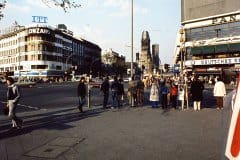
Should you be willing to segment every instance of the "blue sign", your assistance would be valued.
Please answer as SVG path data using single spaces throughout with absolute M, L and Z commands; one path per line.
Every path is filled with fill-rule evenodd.
M 39 16 L 32 16 L 33 20 L 31 21 L 34 23 L 47 23 L 48 18 L 47 17 Z
M 180 64 L 174 64 L 173 71 L 175 74 L 181 73 L 180 72 Z

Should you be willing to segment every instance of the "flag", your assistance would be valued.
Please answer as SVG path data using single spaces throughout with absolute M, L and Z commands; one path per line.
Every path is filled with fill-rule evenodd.
M 232 116 L 230 125 L 229 129 L 227 142 L 225 154 L 230 160 L 240 160 L 240 83 L 239 85 L 240 79 L 240 73 L 239 75 L 239 79 L 236 91 L 235 103 L 234 104 Z

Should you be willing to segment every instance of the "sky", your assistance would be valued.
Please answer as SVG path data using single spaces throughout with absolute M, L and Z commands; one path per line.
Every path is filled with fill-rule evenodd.
M 75 2 L 81 4 L 81 8 L 71 8 L 66 12 L 50 3 L 47 5 L 42 1 L 49 2 L 52 0 L 7 0 L 7 5 L 3 11 L 4 15 L 3 19 L 0 22 L 0 28 L 2 29 L 11 26 L 16 21 L 21 25 L 27 25 L 32 24 L 33 16 L 44 16 L 48 18 L 47 25 L 54 26 L 58 24 L 65 24 L 69 30 L 73 31 L 75 36 L 81 37 L 87 40 L 97 44 L 104 50 L 111 48 L 116 52 L 126 57 L 127 62 L 131 60 L 131 0 L 75 0 Z M 180 21 L 181 14 L 180 7 L 180 0 L 134 0 L 133 37 L 134 59 L 135 62 L 135 53 L 141 51 L 141 37 L 143 31 L 148 31 L 150 36 L 151 44 L 159 44 L 159 56 L 162 64 L 166 63 L 171 64 L 173 63 L 174 49 L 176 41 L 176 36 L 181 24 Z

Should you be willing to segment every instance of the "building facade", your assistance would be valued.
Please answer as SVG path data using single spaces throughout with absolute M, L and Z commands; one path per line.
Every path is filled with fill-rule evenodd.
M 69 71 L 74 65 L 74 71 L 78 73 L 89 73 L 89 64 L 96 59 L 101 59 L 101 48 L 97 45 L 86 40 L 79 38 L 74 37 L 72 32 L 64 25 L 59 25 L 55 27 L 44 25 L 35 24 L 27 26 L 21 26 L 15 23 L 14 25 L 1 31 L 0 36 L 0 72 L 5 73 L 7 72 L 17 77 L 20 75 L 22 77 L 61 77 Z
M 103 51 L 102 52 L 102 62 L 105 69 L 106 75 L 111 75 L 118 74 L 116 75 L 120 74 L 120 75 L 124 74 L 124 71 L 126 74 L 125 63 L 126 59 L 125 56 L 123 56 L 109 48 L 110 49 L 107 49 Z
M 177 41 L 175 50 L 175 54 L 174 63 L 181 63 L 182 68 L 183 72 L 192 73 L 199 75 L 206 76 L 207 78 L 214 77 L 218 76 L 224 78 L 225 82 L 229 82 L 231 78 L 235 76 L 240 67 L 240 10 L 239 12 L 240 5 L 240 1 L 236 0 L 208 0 L 204 1 L 192 0 L 182 0 L 182 23 L 182 27 L 179 32 L 177 36 Z

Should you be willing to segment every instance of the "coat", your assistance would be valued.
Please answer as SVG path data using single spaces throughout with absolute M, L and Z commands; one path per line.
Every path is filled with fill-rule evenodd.
M 157 84 L 155 83 L 153 83 L 151 88 L 150 91 L 150 101 L 159 101 L 159 88 Z
M 13 101 L 13 103 L 17 103 L 19 100 L 21 96 L 20 91 L 17 85 L 13 84 L 9 86 L 8 85 L 7 95 L 7 99 L 11 98 L 10 97 L 9 91 L 11 87 L 12 89 L 14 99 L 12 99 Z
M 78 84 L 78 88 L 77 93 L 79 97 L 83 97 L 84 98 L 85 97 L 87 92 L 86 87 L 84 83 L 85 82 L 81 82 Z
M 194 80 L 191 85 L 191 87 L 190 91 L 192 95 L 192 100 L 195 101 L 202 101 L 203 95 L 204 86 L 202 82 L 199 80 Z
M 217 81 L 214 86 L 214 88 L 213 92 L 214 96 L 219 97 L 224 97 L 226 95 L 226 91 L 225 84 L 221 81 Z

